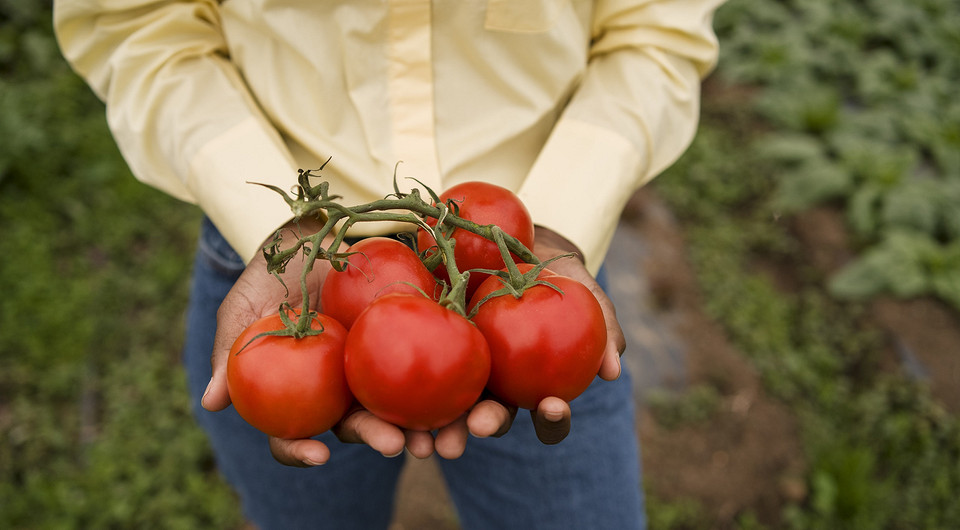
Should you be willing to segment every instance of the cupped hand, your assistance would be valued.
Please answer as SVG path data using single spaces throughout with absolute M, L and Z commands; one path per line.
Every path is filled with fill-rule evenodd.
M 456 458 L 464 452 L 468 434 L 480 438 L 501 436 L 509 430 L 518 409 L 502 403 L 491 397 L 481 401 L 464 417 L 439 431 L 436 436 L 435 445 L 437 453 L 444 458 Z M 624 335 L 617 319 L 614 305 L 581 260 L 576 257 L 556 259 L 549 267 L 553 272 L 576 279 L 588 287 L 598 300 L 602 309 L 607 330 L 607 342 L 598 375 L 604 380 L 614 380 L 619 377 L 621 370 L 620 358 L 626 346 Z M 571 426 L 571 411 L 568 403 L 558 397 L 549 397 L 542 400 L 530 413 L 538 439 L 545 444 L 555 444 L 561 442 L 569 433 Z M 546 228 L 536 227 L 534 247 L 532 251 L 542 261 L 558 256 L 572 253 L 580 257 L 579 249 L 562 236 Z
M 626 346 L 625 338 L 621 327 L 617 319 L 614 305 L 582 261 L 582 255 L 577 247 L 562 236 L 551 230 L 536 226 L 533 253 L 542 261 L 566 254 L 574 254 L 574 256 L 558 259 L 549 265 L 549 269 L 556 273 L 579 281 L 589 288 L 600 304 L 606 325 L 607 339 L 602 361 L 598 374 L 602 379 L 611 381 L 617 379 L 621 372 L 620 358 Z M 537 435 L 541 442 L 547 444 L 560 443 L 568 434 L 571 427 L 571 412 L 568 403 L 556 397 L 548 397 L 540 402 L 537 409 L 530 411 Z
M 217 326 L 211 359 L 212 377 L 201 400 L 202 407 L 210 411 L 220 411 L 229 406 L 231 401 L 227 387 L 227 361 L 231 347 L 236 339 L 247 327 L 260 318 L 276 313 L 284 301 L 298 308 L 301 302 L 300 277 L 305 259 L 301 257 L 294 258 L 281 275 L 283 284 L 268 272 L 264 255 L 257 255 L 248 265 L 224 299 L 217 312 Z M 271 448 L 278 460 L 289 465 L 313 465 L 325 462 L 329 457 L 329 450 L 323 443 L 313 440 L 289 440 L 271 439 Z M 330 268 L 329 263 L 321 260 L 317 262 L 307 278 L 310 308 L 318 308 L 320 288 L 323 280 Z M 320 226 L 310 220 L 298 224 L 290 223 L 282 229 L 283 241 L 282 248 L 287 248 L 302 234 L 314 233 Z
M 227 360 L 231 346 L 244 329 L 258 319 L 277 312 L 284 301 L 298 308 L 302 301 L 300 279 L 305 261 L 302 257 L 293 258 L 281 275 L 283 284 L 267 271 L 265 258 L 260 254 L 251 261 L 223 300 L 217 314 L 217 327 L 211 360 L 212 378 L 202 399 L 202 406 L 209 411 L 220 411 L 231 404 L 226 382 Z M 353 409 L 334 430 L 345 441 L 366 443 L 386 456 L 394 456 L 403 451 L 406 435 L 397 427 L 382 421 L 363 409 Z M 323 464 L 330 458 L 330 450 L 326 445 L 316 439 L 283 439 L 271 437 L 269 445 L 274 458 L 282 464 L 302 467 Z M 310 297 L 309 304 L 311 308 L 319 308 L 319 300 L 322 284 L 331 267 L 327 260 L 317 260 L 307 277 L 307 291 Z M 313 234 L 322 227 L 314 221 L 303 221 L 299 225 L 291 223 L 283 228 L 284 243 L 281 248 L 288 248 L 300 234 Z M 412 433 L 410 440 L 411 451 L 421 454 L 426 450 L 423 437 Z
M 299 285 L 303 262 L 299 257 L 292 260 L 281 275 L 283 285 L 267 271 L 265 258 L 260 254 L 249 263 L 218 309 L 214 347 L 211 357 L 212 377 L 202 399 L 202 406 L 209 411 L 221 411 L 231 404 L 226 382 L 227 360 L 231 346 L 244 329 L 260 318 L 277 312 L 283 301 L 298 307 L 302 300 Z M 358 405 L 350 410 L 332 431 L 344 443 L 363 443 L 387 457 L 397 456 L 405 449 L 413 456 L 424 459 L 435 452 L 443 458 L 458 458 L 465 449 L 468 427 L 467 415 L 434 433 L 404 430 L 379 418 Z M 317 439 L 285 439 L 270 437 L 269 446 L 275 459 L 285 465 L 307 467 L 326 463 L 331 456 L 329 447 Z M 508 428 L 516 411 L 490 400 L 479 402 L 472 410 L 469 416 L 478 418 L 477 436 L 496 436 Z M 307 279 L 310 308 L 318 308 L 322 284 L 331 267 L 327 260 L 317 260 Z M 315 233 L 321 226 L 303 222 L 301 226 L 290 224 L 283 229 L 286 240 L 295 242 L 297 234 Z
M 438 454 L 446 458 L 455 458 L 463 454 L 468 434 L 480 438 L 501 436 L 509 430 L 518 409 L 502 403 L 492 397 L 481 401 L 464 417 L 439 431 L 436 437 L 435 446 Z M 626 346 L 624 335 L 617 319 L 614 305 L 581 260 L 576 257 L 557 259 L 549 267 L 553 272 L 576 279 L 588 287 L 601 305 L 607 329 L 607 342 L 598 375 L 604 380 L 614 380 L 619 377 L 621 370 L 620 358 Z M 545 444 L 555 444 L 561 442 L 569 433 L 571 426 L 571 411 L 568 403 L 558 397 L 549 397 L 542 400 L 530 413 L 538 439 Z M 542 261 L 558 256 L 572 253 L 579 256 L 579 249 L 560 235 L 546 228 L 536 227 L 536 231 L 533 252 Z
M 443 458 L 452 459 L 463 455 L 469 435 L 481 438 L 503 436 L 510 428 L 518 410 L 491 398 L 479 401 L 468 413 L 435 433 L 404 430 L 377 417 L 361 407 L 352 408 L 332 431 L 340 440 L 347 443 L 364 443 L 385 456 L 397 456 L 405 449 L 416 458 L 426 458 L 435 452 Z M 250 263 L 225 298 L 218 311 L 216 336 L 211 361 L 213 375 L 202 400 L 202 406 L 209 411 L 220 411 L 231 404 L 226 382 L 226 368 L 229 351 L 234 341 L 246 327 L 258 319 L 276 312 L 285 300 L 296 308 L 301 302 L 299 284 L 303 261 L 294 259 L 281 276 L 289 290 L 267 271 L 264 256 L 257 256 Z M 550 267 L 554 272 L 579 280 L 590 288 L 601 304 L 606 322 L 608 339 L 599 376 L 607 380 L 617 379 L 620 373 L 619 358 L 626 346 L 612 303 L 579 259 L 557 259 Z M 544 444 L 554 444 L 563 440 L 570 431 L 571 415 L 569 404 L 558 398 L 551 397 L 543 400 L 536 410 L 529 411 L 538 437 Z M 316 439 L 287 440 L 271 437 L 269 445 L 274 458 L 282 464 L 302 467 L 324 464 L 330 457 L 330 449 Z M 576 251 L 576 247 L 554 232 L 538 227 L 533 251 L 541 260 Z M 310 307 L 319 307 L 319 295 L 323 281 L 330 269 L 329 262 L 318 260 L 307 278 Z M 290 224 L 286 233 L 298 234 L 302 228 Z M 313 233 L 319 226 L 304 226 L 303 233 Z
M 626 341 L 621 327 L 617 319 L 615 306 L 591 273 L 587 269 L 582 259 L 582 255 L 577 247 L 555 232 L 539 226 L 536 229 L 534 254 L 542 261 L 561 255 L 573 253 L 573 257 L 558 259 L 547 266 L 555 273 L 575 279 L 587 286 L 598 300 L 602 309 L 607 331 L 607 342 L 602 363 L 598 373 L 602 379 L 610 381 L 615 380 L 619 377 L 621 370 L 620 358 L 626 348 Z

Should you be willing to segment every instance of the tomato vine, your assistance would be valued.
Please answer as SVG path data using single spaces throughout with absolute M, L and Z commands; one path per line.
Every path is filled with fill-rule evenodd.
M 347 206 L 340 202 L 341 196 L 331 194 L 329 182 L 324 180 L 312 185 L 311 178 L 321 177 L 320 173 L 329 160 L 316 170 L 298 170 L 298 182 L 290 192 L 273 185 L 255 183 L 277 192 L 290 208 L 295 222 L 312 217 L 321 222 L 321 228 L 312 234 L 300 235 L 294 243 L 281 250 L 281 243 L 286 243 L 282 229 L 278 230 L 263 249 L 268 271 L 283 282 L 280 276 L 292 259 L 301 254 L 306 258 L 300 276 L 302 299 L 297 321 L 285 321 L 286 329 L 277 333 L 299 338 L 321 333 L 309 324 L 318 314 L 310 309 L 307 279 L 318 259 L 328 260 L 335 270 L 342 271 L 346 264 L 345 258 L 349 253 L 338 252 L 350 228 L 357 223 L 372 222 L 394 222 L 407 223 L 431 233 L 436 241 L 437 252 L 423 258 L 430 269 L 439 264 L 444 266 L 450 281 L 438 303 L 464 316 L 468 315 L 466 293 L 470 270 L 458 270 L 454 253 L 455 239 L 450 236 L 454 229 L 460 229 L 497 242 L 508 266 L 514 261 L 506 258 L 512 253 L 524 262 L 542 267 L 540 261 L 525 244 L 493 224 L 479 224 L 459 216 L 456 200 L 443 201 L 432 189 L 420 183 L 426 190 L 431 200 L 425 201 L 417 187 L 407 192 L 401 192 L 394 175 L 394 192 L 381 199 L 359 205 Z M 332 240 L 324 247 L 324 240 L 332 235 Z M 431 225 L 426 219 L 436 220 Z

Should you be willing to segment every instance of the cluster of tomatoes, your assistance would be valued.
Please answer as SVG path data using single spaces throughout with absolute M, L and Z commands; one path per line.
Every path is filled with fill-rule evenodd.
M 433 232 L 421 228 L 416 238 L 420 253 L 394 238 L 378 237 L 365 238 L 347 249 L 348 266 L 328 273 L 320 293 L 321 309 L 311 324 L 323 332 L 297 339 L 263 334 L 284 327 L 284 319 L 278 314 L 256 321 L 236 340 L 228 361 L 228 389 L 236 410 L 249 423 L 265 433 L 282 438 L 307 438 L 334 427 L 355 402 L 380 418 L 405 429 L 427 431 L 443 427 L 467 412 L 486 389 L 504 403 L 533 410 L 544 397 L 556 396 L 569 402 L 583 392 L 598 372 L 607 338 L 601 308 L 592 292 L 581 283 L 543 268 L 535 279 L 529 279 L 520 290 L 505 287 L 504 278 L 480 270 L 512 270 L 528 273 L 535 267 L 524 263 L 506 269 L 498 243 L 457 227 L 452 234 L 456 270 L 471 271 L 466 289 L 466 312 L 439 301 L 451 279 L 444 265 L 430 271 L 421 258 L 437 246 Z M 532 250 L 535 228 L 521 199 L 507 189 L 481 182 L 469 182 L 448 189 L 438 198 L 456 204 L 456 215 L 480 225 L 495 225 Z

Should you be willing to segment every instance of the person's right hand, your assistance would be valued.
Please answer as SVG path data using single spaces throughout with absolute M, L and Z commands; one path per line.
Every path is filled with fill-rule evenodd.
M 281 275 L 284 285 L 267 271 L 265 259 L 261 253 L 251 261 L 227 295 L 218 310 L 214 347 L 211 357 L 212 377 L 202 399 L 202 406 L 209 411 L 221 411 L 231 404 L 226 382 L 227 360 L 231 346 L 244 329 L 260 318 L 277 312 L 284 300 L 297 308 L 303 300 L 299 284 L 304 261 L 300 257 L 292 260 Z M 364 443 L 387 457 L 397 456 L 406 448 L 414 457 L 425 458 L 436 452 L 443 458 L 458 458 L 465 448 L 467 432 L 466 416 L 437 431 L 436 437 L 430 432 L 406 431 L 377 417 L 361 407 L 355 405 L 331 431 L 344 443 Z M 274 458 L 282 464 L 301 467 L 323 464 L 331 457 L 329 448 L 320 441 L 312 439 L 284 439 L 270 437 L 269 445 Z M 472 416 L 480 418 L 478 434 L 485 436 L 497 436 L 508 429 L 515 412 L 494 401 L 483 401 L 474 407 Z M 331 267 L 327 260 L 317 260 L 307 279 L 310 308 L 319 308 L 321 287 Z M 291 223 L 284 228 L 285 239 L 293 242 L 298 233 L 313 234 L 322 226 L 313 222 L 301 222 L 301 227 Z
M 227 388 L 226 377 L 227 360 L 232 344 L 244 329 L 258 319 L 277 312 L 284 300 L 297 308 L 301 302 L 300 276 L 304 262 L 302 258 L 294 258 L 281 276 L 289 291 L 267 271 L 265 258 L 259 254 L 247 266 L 220 306 L 217 317 L 217 327 L 211 361 L 213 375 L 202 399 L 202 406 L 209 411 L 220 411 L 230 405 L 231 401 Z M 334 432 L 346 442 L 365 443 L 386 456 L 394 456 L 402 452 L 405 446 L 414 454 L 422 454 L 428 449 L 433 452 L 432 437 L 427 433 L 411 433 L 407 435 L 397 427 L 377 418 L 363 409 L 352 409 Z M 270 448 L 275 458 L 283 464 L 298 466 L 309 466 L 325 463 L 330 457 L 329 448 L 321 442 L 311 439 L 287 440 L 271 437 Z M 310 308 L 318 308 L 322 282 L 331 268 L 327 260 L 317 260 L 308 277 L 308 288 Z M 291 223 L 284 228 L 285 240 L 294 241 L 301 228 Z M 319 231 L 320 225 L 314 222 L 301 222 L 303 234 Z

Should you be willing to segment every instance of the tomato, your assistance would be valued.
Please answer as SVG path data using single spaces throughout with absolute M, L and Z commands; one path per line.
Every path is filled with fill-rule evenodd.
M 386 237 L 370 237 L 362 240 L 349 247 L 348 251 L 357 253 L 348 257 L 348 266 L 342 271 L 332 270 L 325 279 L 321 293 L 321 305 L 323 313 L 333 317 L 349 329 L 362 310 L 378 296 L 394 292 L 406 292 L 414 294 L 420 290 L 432 297 L 436 287 L 436 280 L 420 260 L 416 252 L 402 242 Z
M 312 323 L 313 329 L 323 329 L 322 333 L 298 339 L 290 337 L 264 336 L 250 342 L 252 338 L 266 331 L 278 330 L 284 327 L 278 313 L 258 320 L 248 327 L 235 341 L 230 352 L 227 367 L 228 392 L 235 408 L 242 418 L 264 433 L 281 438 L 307 438 L 327 431 L 339 421 L 353 402 L 345 377 L 343 347 L 347 334 L 346 329 L 334 319 L 321 314 Z
M 562 289 L 563 294 L 548 286 L 538 285 L 527 288 L 518 299 L 509 294 L 494 297 L 481 304 L 473 317 L 473 321 L 487 340 L 491 353 L 491 374 L 487 386 L 491 393 L 507 403 L 528 409 L 535 409 L 541 400 L 549 396 L 555 396 L 569 402 L 581 394 L 590 384 L 599 371 L 606 343 L 606 328 L 601 306 L 591 291 L 577 280 L 546 270 L 537 277 Z M 484 281 L 471 299 L 471 308 L 484 297 L 502 287 L 500 279 L 494 276 Z M 529 270 L 529 266 L 521 264 L 521 270 Z
M 476 327 L 464 317 L 423 296 L 394 293 L 375 299 L 357 319 L 348 334 L 345 346 L 345 368 L 348 384 L 359 403 L 381 419 L 407 429 L 429 431 L 451 423 L 472 407 L 482 393 L 490 373 L 490 353 L 486 342 Z
M 459 216 L 481 225 L 495 224 L 508 234 L 516 238 L 528 248 L 532 250 L 534 238 L 534 226 L 529 212 L 517 195 L 507 189 L 493 184 L 476 181 L 470 181 L 453 186 L 442 193 L 439 197 L 444 201 L 453 200 L 459 204 Z M 498 270 L 505 265 L 496 243 L 481 236 L 457 228 L 452 235 L 456 242 L 454 249 L 455 260 L 460 271 L 479 268 Z M 434 237 L 423 229 L 418 232 L 418 248 L 422 252 L 436 244 Z M 488 275 L 477 273 L 471 273 L 467 291 L 469 297 Z M 444 279 L 448 279 L 442 266 L 433 273 Z M 514 256 L 514 262 L 522 261 Z

